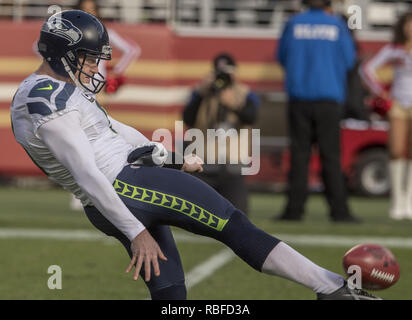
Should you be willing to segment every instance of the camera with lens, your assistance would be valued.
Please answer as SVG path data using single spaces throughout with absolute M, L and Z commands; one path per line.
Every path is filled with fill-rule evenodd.
M 215 73 L 215 77 L 211 85 L 211 89 L 212 93 L 218 93 L 223 90 L 231 86 L 233 82 L 231 74 L 220 70 Z

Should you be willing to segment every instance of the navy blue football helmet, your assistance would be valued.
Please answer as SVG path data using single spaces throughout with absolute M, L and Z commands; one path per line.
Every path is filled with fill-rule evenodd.
M 42 26 L 38 43 L 38 50 L 56 74 L 65 77 L 70 77 L 75 83 L 79 87 L 96 94 L 103 88 L 106 82 L 102 73 L 93 74 L 86 74 L 82 69 L 87 58 L 94 58 L 98 65 L 101 59 L 106 60 L 110 60 L 112 51 L 109 41 L 108 33 L 105 27 L 95 16 L 80 10 L 67 10 L 52 15 Z M 90 84 L 81 83 L 80 76 L 81 72 L 90 78 Z M 75 75 L 78 70 L 77 78 Z

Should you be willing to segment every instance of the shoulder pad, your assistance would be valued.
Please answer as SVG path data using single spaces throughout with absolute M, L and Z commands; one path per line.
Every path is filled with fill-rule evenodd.
M 50 103 L 51 96 L 55 90 L 57 90 L 60 84 L 51 80 L 46 80 L 38 83 L 33 87 L 29 93 L 28 97 L 32 98 L 39 97 L 47 99 Z
M 73 93 L 75 90 L 76 86 L 72 84 L 68 83 L 66 83 L 63 88 L 57 95 L 55 99 L 55 102 L 57 110 L 62 110 L 66 108 L 66 104 L 70 97 Z

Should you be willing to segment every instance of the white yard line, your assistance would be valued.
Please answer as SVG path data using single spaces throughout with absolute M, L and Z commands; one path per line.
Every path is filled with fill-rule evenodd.
M 82 230 L 72 230 L 50 229 L 27 229 L 23 228 L 19 229 L 15 228 L 0 228 L 0 239 L 50 239 L 57 240 L 90 241 L 95 241 L 111 239 L 102 233 L 96 231 Z
M 301 246 L 345 247 L 352 246 L 361 243 L 377 243 L 384 246 L 399 248 L 412 248 L 412 237 L 385 237 L 363 236 L 327 235 L 306 235 L 284 234 L 276 234 L 274 236 L 288 243 Z M 47 239 L 62 240 L 85 241 L 106 241 L 112 238 L 106 236 L 100 232 L 92 230 L 75 230 L 53 229 L 13 228 L 0 228 L 0 239 Z M 174 237 L 177 242 L 200 243 L 217 243 L 212 239 L 184 232 L 174 232 Z
M 339 247 L 348 247 L 348 249 L 353 246 L 359 244 L 364 243 L 370 243 L 379 244 L 383 246 L 395 248 L 412 248 L 412 238 L 392 237 L 357 236 L 331 235 L 300 235 L 284 234 L 280 234 L 275 236 L 277 237 L 285 242 L 290 243 L 294 245 L 305 246 Z
M 186 274 L 185 284 L 186 283 L 187 290 L 189 290 L 199 283 L 213 274 L 217 270 L 222 267 L 233 259 L 235 258 L 235 254 L 230 249 L 226 248 L 220 251 L 202 263 L 198 265 Z

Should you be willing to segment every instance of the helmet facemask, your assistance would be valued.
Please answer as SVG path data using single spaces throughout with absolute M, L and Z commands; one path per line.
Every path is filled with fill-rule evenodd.
M 76 50 L 76 52 L 70 51 L 61 59 L 66 71 L 77 86 L 82 89 L 91 92 L 95 94 L 99 93 L 106 83 L 104 76 L 99 72 L 91 74 L 88 73 L 83 70 L 86 64 L 91 61 L 97 68 L 101 60 L 111 60 L 111 54 L 112 48 L 108 45 L 104 45 L 101 53 L 93 52 L 89 50 Z M 88 83 L 81 81 L 82 75 L 90 78 Z

